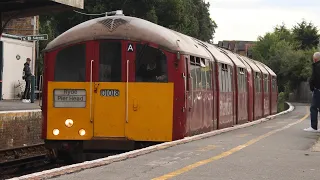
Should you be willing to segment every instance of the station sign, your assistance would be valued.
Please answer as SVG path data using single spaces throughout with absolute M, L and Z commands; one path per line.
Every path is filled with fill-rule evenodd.
M 25 36 L 21 37 L 21 40 L 24 41 L 39 41 L 48 40 L 48 34 L 38 34 L 40 35 L 35 35 Z

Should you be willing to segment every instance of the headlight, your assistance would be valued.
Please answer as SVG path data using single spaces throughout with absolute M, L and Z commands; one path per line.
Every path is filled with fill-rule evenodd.
M 59 136 L 59 130 L 58 129 L 54 129 L 53 131 L 53 135 L 57 136 L 58 134 Z
M 80 128 L 79 133 L 80 136 L 84 136 L 86 133 L 87 132 L 83 129 L 81 129 Z
M 69 128 L 73 126 L 73 120 L 69 119 L 68 118 L 65 122 L 66 127 L 70 127 Z

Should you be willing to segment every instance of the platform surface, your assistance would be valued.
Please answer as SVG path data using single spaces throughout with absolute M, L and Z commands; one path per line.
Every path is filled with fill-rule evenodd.
M 309 107 L 302 104 L 292 104 L 296 107 L 293 112 L 279 116 L 275 119 L 256 125 L 242 129 L 235 130 L 208 138 L 172 147 L 133 158 L 96 168 L 84 170 L 76 173 L 61 176 L 53 179 L 60 180 L 66 179 L 73 180 L 85 179 L 96 180 L 139 180 L 154 179 L 205 180 L 294 180 L 320 180 L 320 157 L 319 146 L 315 145 L 320 135 L 320 133 L 314 133 L 304 132 L 303 128 L 310 126 Z
M 4 101 L 0 101 L 0 112 L 3 111 L 9 111 L 26 110 L 34 110 L 41 109 L 41 107 L 39 105 L 39 101 L 35 101 L 34 103 L 24 103 L 20 100 L 2 100 Z

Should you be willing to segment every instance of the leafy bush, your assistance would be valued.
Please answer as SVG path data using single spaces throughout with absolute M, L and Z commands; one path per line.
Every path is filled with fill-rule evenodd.
M 285 110 L 285 100 L 286 102 L 285 93 L 284 92 L 280 92 L 278 96 L 278 106 L 277 104 L 278 108 L 278 112 L 281 112 Z

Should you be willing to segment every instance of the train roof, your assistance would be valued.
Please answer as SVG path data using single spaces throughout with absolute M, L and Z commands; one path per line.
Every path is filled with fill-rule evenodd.
M 244 64 L 248 72 L 251 73 L 252 71 L 251 67 L 250 66 L 243 58 L 244 57 L 238 54 L 235 54 L 240 61 Z
M 211 59 L 210 54 L 203 48 L 198 45 L 191 37 L 153 23 L 139 18 L 127 16 L 119 15 L 114 16 L 109 16 L 93 19 L 82 23 L 73 27 L 62 34 L 49 43 L 44 51 L 51 51 L 58 48 L 77 43 L 85 41 L 101 39 L 121 39 L 133 41 L 144 41 L 154 43 L 159 45 L 160 47 L 169 51 L 178 52 L 182 54 L 187 54 L 208 59 Z
M 219 49 L 215 46 L 211 44 L 205 42 L 199 41 L 202 43 L 203 43 L 206 47 L 212 54 L 217 62 L 227 64 L 233 66 L 234 66 L 234 65 L 230 58 L 229 58 Z
M 230 51 L 225 49 L 219 48 L 221 52 L 222 51 L 225 52 L 232 60 L 235 64 L 236 66 L 242 68 L 246 68 L 246 67 L 241 60 L 237 58 L 237 57 L 234 53 Z
M 272 69 L 271 69 L 266 65 L 260 62 L 259 62 L 270 74 L 272 76 L 278 77 L 277 76 Z
M 261 71 L 255 63 L 250 59 L 248 57 L 242 56 L 242 59 L 247 62 L 252 69 L 253 71 L 257 72 L 261 72 Z
M 252 60 L 258 67 L 261 71 L 264 75 L 265 74 L 269 75 L 268 71 L 266 69 L 262 64 L 261 62 L 254 60 Z

